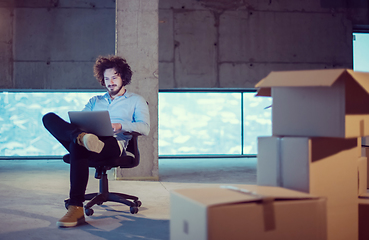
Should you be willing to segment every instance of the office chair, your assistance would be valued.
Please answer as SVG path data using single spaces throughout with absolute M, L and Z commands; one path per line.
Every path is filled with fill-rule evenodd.
M 130 207 L 130 211 L 133 215 L 138 212 L 138 207 L 140 207 L 142 203 L 138 199 L 138 197 L 121 193 L 109 192 L 108 187 L 108 180 L 106 171 L 116 167 L 125 168 L 132 168 L 138 166 L 140 158 L 139 154 L 138 143 L 138 136 L 141 134 L 134 132 L 124 134 L 128 135 L 132 135 L 132 139 L 129 142 L 126 150 L 127 154 L 116 158 L 107 159 L 103 162 L 97 163 L 89 163 L 89 167 L 94 167 L 96 170 L 95 174 L 95 178 L 100 180 L 99 192 L 95 193 L 85 194 L 85 200 L 90 200 L 84 207 L 86 216 L 92 216 L 94 212 L 92 208 L 95 204 L 101 205 L 105 202 L 110 201 L 115 202 L 122 203 Z M 70 164 L 70 156 L 71 155 L 67 154 L 63 157 L 63 161 Z M 68 210 L 69 199 L 64 200 L 65 206 Z

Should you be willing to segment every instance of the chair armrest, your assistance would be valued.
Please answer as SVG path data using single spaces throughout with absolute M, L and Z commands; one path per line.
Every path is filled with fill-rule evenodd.
M 124 135 L 126 135 L 139 136 L 143 134 L 133 131 L 131 132 L 123 132 Z

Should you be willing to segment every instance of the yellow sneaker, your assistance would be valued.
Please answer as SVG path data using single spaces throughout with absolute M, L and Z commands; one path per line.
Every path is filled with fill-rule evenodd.
M 59 227 L 72 227 L 85 223 L 84 210 L 84 208 L 82 207 L 71 205 L 69 206 L 68 207 L 68 212 L 55 224 Z
M 77 138 L 77 143 L 82 146 L 83 146 L 88 150 L 93 152 L 100 153 L 105 145 L 96 135 L 87 133 L 81 133 Z

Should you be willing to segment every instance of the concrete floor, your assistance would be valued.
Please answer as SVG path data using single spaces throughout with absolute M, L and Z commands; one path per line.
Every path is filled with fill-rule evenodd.
M 170 191 L 174 189 L 213 186 L 228 184 L 256 184 L 256 158 L 231 158 L 229 159 L 159 159 L 160 181 L 117 181 L 109 177 L 109 190 L 113 192 L 122 192 L 138 196 L 142 202 L 138 214 L 130 214 L 128 206 L 116 203 L 109 203 L 99 206 L 94 206 L 94 215 L 86 218 L 88 224 L 73 228 L 56 228 L 56 221 L 65 214 L 64 199 L 68 197 L 69 185 L 69 165 L 60 160 L 0 160 L 0 240 L 25 239 L 39 240 L 68 239 L 90 240 L 105 239 L 169 239 L 170 199 Z M 87 192 L 97 192 L 99 181 L 93 178 L 95 169 L 91 169 Z M 109 171 L 111 177 L 113 172 Z

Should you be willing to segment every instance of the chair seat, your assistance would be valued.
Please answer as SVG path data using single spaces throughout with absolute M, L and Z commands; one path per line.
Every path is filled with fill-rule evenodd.
M 89 161 L 89 167 L 93 167 L 98 168 L 105 167 L 106 169 L 110 169 L 114 167 L 127 168 L 133 168 L 139 165 L 140 157 L 137 140 L 138 138 L 141 134 L 140 134 L 136 132 L 126 132 L 125 135 L 131 135 L 132 137 L 128 144 L 127 148 L 125 152 L 122 156 L 114 158 L 107 158 L 97 162 L 98 161 Z M 70 164 L 70 154 L 67 154 L 63 156 L 63 161 L 66 163 Z
M 125 155 L 115 158 L 111 158 L 105 159 L 101 161 L 89 161 L 89 167 L 103 167 L 103 166 L 112 168 L 116 167 L 125 168 L 132 168 L 137 166 L 139 164 L 138 163 L 134 157 Z M 67 154 L 63 156 L 63 161 L 66 163 L 70 164 L 70 154 Z

